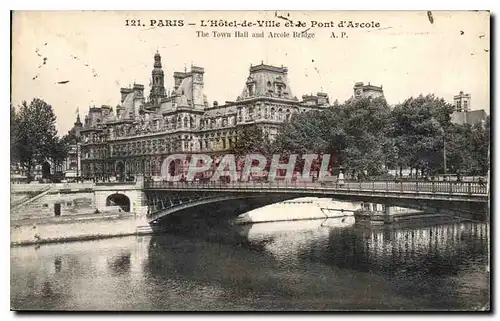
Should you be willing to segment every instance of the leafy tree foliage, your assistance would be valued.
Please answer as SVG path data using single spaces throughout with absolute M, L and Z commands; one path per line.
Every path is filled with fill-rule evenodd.
M 315 111 L 308 111 L 310 112 L 299 114 L 293 114 L 290 119 L 290 122 L 285 123 L 280 129 L 273 145 L 273 150 L 285 154 L 302 154 L 326 152 L 329 146 L 328 137 L 328 133 L 330 129 L 328 126 L 327 118 L 332 115 L 327 111 L 323 112 Z
M 290 122 L 284 125 L 280 131 L 273 145 L 274 150 L 284 153 L 297 153 L 302 154 L 311 153 L 318 154 L 323 153 L 333 155 L 337 160 L 336 165 L 345 167 L 355 172 L 375 174 L 382 168 L 386 161 L 384 150 L 387 145 L 385 132 L 387 127 L 388 118 L 390 114 L 390 110 L 386 102 L 383 98 L 372 99 L 351 100 L 342 105 L 337 104 L 323 111 L 311 111 L 300 114 L 295 114 L 291 117 Z
M 26 170 L 29 177 L 34 165 L 40 165 L 49 160 L 57 164 L 66 158 L 68 148 L 65 143 L 58 138 L 55 126 L 56 117 L 53 111 L 52 106 L 40 99 L 35 98 L 28 104 L 25 100 L 21 105 L 18 112 L 11 106 L 11 140 L 11 147 L 12 161 L 17 162 Z
M 446 141 L 447 157 L 448 171 L 452 173 L 458 173 L 466 175 L 486 175 L 489 168 L 489 158 L 488 151 L 490 142 L 489 121 L 489 116 L 484 125 L 478 124 L 473 126 L 467 125 L 454 125 L 450 127 L 450 131 Z
M 486 125 L 464 126 L 451 123 L 452 105 L 433 95 L 421 95 L 415 98 L 411 97 L 391 109 L 383 98 L 352 99 L 321 111 L 312 111 L 292 115 L 289 122 L 285 123 L 272 145 L 272 151 L 284 154 L 328 153 L 336 157 L 340 165 L 353 174 L 362 174 L 375 175 L 383 173 L 386 168 L 413 168 L 423 173 L 432 174 L 444 172 L 444 150 L 446 146 L 448 172 L 456 172 L 460 171 L 475 175 L 487 173 L 489 163 L 488 155 L 489 141 L 489 118 Z
M 11 162 L 12 164 L 17 163 L 19 162 L 20 156 L 20 150 L 21 146 L 19 146 L 19 123 L 18 116 L 15 109 L 13 105 L 11 105 L 10 108 L 10 136 L 11 154 L 10 152 L 11 158 Z
M 437 172 L 443 165 L 443 147 L 451 124 L 450 117 L 453 107 L 443 100 L 431 95 L 425 96 L 421 95 L 416 98 L 410 97 L 401 104 L 397 105 L 392 112 L 392 120 L 390 128 L 390 136 L 392 140 L 395 151 L 395 157 L 394 162 L 400 169 L 407 167 L 419 169 L 425 172 Z
M 387 138 L 387 129 L 389 121 L 390 109 L 384 98 L 365 99 L 354 99 L 347 101 L 342 109 L 343 113 L 343 124 L 346 134 L 346 147 L 343 151 L 343 156 L 342 158 L 344 166 L 359 174 L 378 175 L 387 162 L 387 156 L 384 152 L 388 145 Z
M 257 126 L 245 126 L 237 131 L 237 139 L 232 149 L 232 152 L 237 155 L 243 155 L 253 153 L 257 154 L 270 155 L 270 143 L 269 139 L 263 132 L 261 128 Z

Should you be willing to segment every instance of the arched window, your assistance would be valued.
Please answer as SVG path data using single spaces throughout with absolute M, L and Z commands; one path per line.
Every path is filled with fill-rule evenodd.
M 283 110 L 280 108 L 279 107 L 278 114 L 278 118 L 281 122 L 283 119 Z
M 162 159 L 158 158 L 155 163 L 155 175 L 159 176 L 160 174 L 161 176 L 161 160 Z
M 241 108 L 238 108 L 237 112 L 238 116 L 238 122 L 242 122 L 243 121 L 243 117 L 242 115 L 243 113 Z
M 188 119 L 186 116 L 184 119 L 184 127 L 187 128 L 188 126 Z
M 275 109 L 273 106 L 271 109 L 271 115 L 270 115 L 272 120 L 276 119 L 275 118 Z
M 191 115 L 189 120 L 190 124 L 190 128 L 194 128 L 195 126 L 195 122 L 193 117 Z
M 253 107 L 249 107 L 248 112 L 249 119 L 251 122 L 254 118 L 254 109 Z
M 250 97 L 254 95 L 253 84 L 250 84 L 247 86 L 248 90 L 248 96 Z

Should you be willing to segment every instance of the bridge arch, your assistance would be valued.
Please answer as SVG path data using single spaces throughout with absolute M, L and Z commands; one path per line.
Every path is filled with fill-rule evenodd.
M 106 199 L 106 206 L 119 206 L 122 211 L 126 212 L 130 212 L 131 205 L 130 198 L 124 194 L 116 193 L 109 195 Z
M 186 195 L 148 195 L 148 221 L 154 224 L 172 214 L 179 215 L 186 211 L 201 210 L 207 211 L 215 214 L 225 212 L 229 212 L 235 217 L 246 212 L 272 204 L 287 200 L 293 199 L 299 197 L 299 195 L 291 194 L 266 195 L 230 194 L 217 194 L 213 195 L 197 195 L 193 198 Z

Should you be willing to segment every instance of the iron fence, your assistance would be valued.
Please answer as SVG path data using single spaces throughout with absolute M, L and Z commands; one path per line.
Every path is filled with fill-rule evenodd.
M 187 190 L 208 190 L 219 189 L 240 191 L 245 190 L 258 190 L 263 191 L 280 189 L 292 190 L 296 189 L 301 191 L 306 190 L 347 191 L 362 191 L 406 193 L 425 193 L 430 194 L 434 193 L 458 195 L 487 195 L 487 187 L 485 183 L 477 182 L 456 182 L 422 181 L 403 182 L 389 181 L 363 181 L 339 183 L 339 182 L 326 183 L 312 182 L 288 181 L 276 181 L 272 182 L 256 181 L 241 182 L 237 181 L 227 182 L 218 181 L 202 182 L 190 181 L 192 182 L 174 182 L 145 180 L 144 185 L 144 189 L 164 189 Z

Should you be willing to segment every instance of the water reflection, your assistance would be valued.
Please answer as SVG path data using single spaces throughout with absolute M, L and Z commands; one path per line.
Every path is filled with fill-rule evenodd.
M 117 275 L 121 275 L 130 272 L 131 264 L 131 253 L 129 252 L 127 253 L 121 253 L 113 257 L 107 259 L 108 268 L 111 272 L 112 274 Z
M 429 306 L 438 309 L 459 308 L 459 302 L 480 306 L 488 301 L 489 293 L 488 255 L 489 233 L 489 225 L 482 223 L 456 223 L 396 229 L 383 227 L 379 228 L 359 228 L 354 226 L 354 222 L 343 222 L 338 220 L 331 220 L 330 224 L 321 223 L 314 227 L 311 221 L 308 232 L 303 231 L 304 226 L 296 222 L 289 222 L 285 231 L 278 233 L 265 231 L 266 227 L 252 226 L 247 236 L 252 240 L 271 240 L 265 248 L 285 264 L 296 266 L 310 266 L 312 262 L 360 272 L 383 276 L 397 285 L 397 293 L 406 297 L 427 298 Z M 328 225 L 328 229 L 323 229 L 324 225 Z
M 62 262 L 62 261 L 61 257 L 56 257 L 54 260 L 54 266 L 56 274 L 57 272 L 61 272 Z
M 24 309 L 171 310 L 258 310 L 421 309 L 473 309 L 485 307 L 489 300 L 489 274 L 487 270 L 488 259 L 489 225 L 477 223 L 455 223 L 403 228 L 361 228 L 355 225 L 352 217 L 329 220 L 268 223 L 220 229 L 213 227 L 204 229 L 198 224 L 197 229 L 185 234 L 132 237 L 85 242 L 13 248 L 11 252 L 11 300 L 13 308 Z

